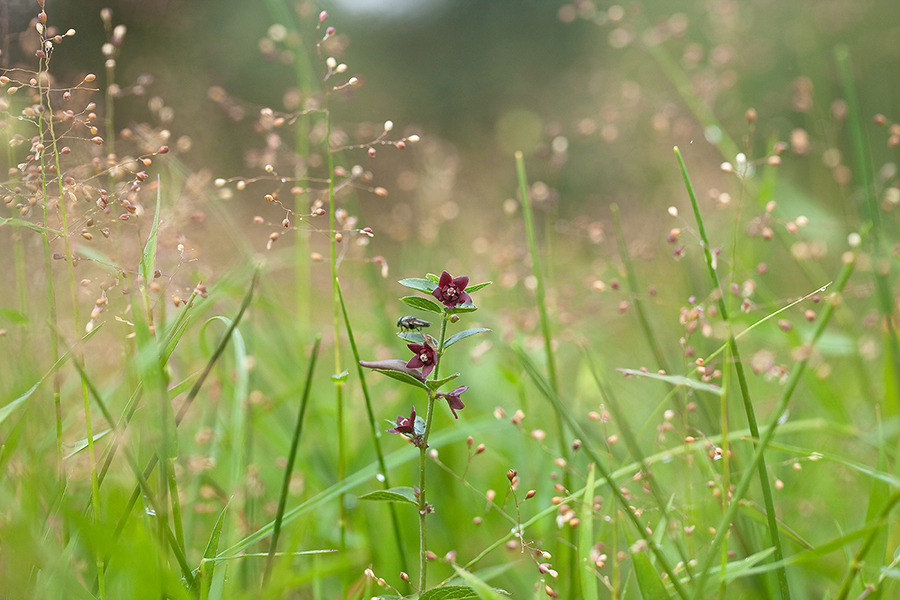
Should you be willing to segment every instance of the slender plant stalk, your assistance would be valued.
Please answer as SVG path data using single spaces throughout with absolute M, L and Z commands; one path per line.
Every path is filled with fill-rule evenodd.
M 237 313 L 216 347 L 202 372 L 188 393 L 175 418 L 176 427 L 180 424 L 209 375 L 221 356 L 251 301 L 259 276 L 259 268 L 257 268 L 247 292 Z M 124 511 L 120 517 L 113 535 L 113 541 L 118 540 L 136 503 L 140 496 L 141 490 L 139 484 L 133 491 Z M 160 458 L 154 453 L 142 473 L 145 478 L 149 477 Z
M 835 600 L 846 600 L 850 591 L 850 586 L 863 567 L 865 558 L 868 553 L 871 549 L 879 535 L 883 533 L 883 528 L 877 527 L 872 529 L 856 553 L 848 566 L 848 570 L 835 597 Z M 891 511 L 900 499 L 900 490 L 896 490 L 890 497 L 884 505 L 875 521 L 887 525 L 887 519 Z
M 875 269 L 872 269 L 879 309 L 886 334 L 889 358 L 891 363 L 897 405 L 890 409 L 896 412 L 900 406 L 900 338 L 894 318 L 895 310 L 895 300 L 889 276 L 892 262 L 885 250 L 881 220 L 881 209 L 878 202 L 873 177 L 873 168 L 853 78 L 848 47 L 841 45 L 834 50 L 839 69 L 844 93 L 848 106 L 848 118 L 854 158 L 856 175 L 862 189 L 864 203 L 861 208 L 863 222 L 869 224 L 871 233 Z
M 617 501 L 621 504 L 622 512 L 626 514 L 640 537 L 646 542 L 647 546 L 655 556 L 661 569 L 668 575 L 669 581 L 680 598 L 687 600 L 688 596 L 687 591 L 674 571 L 661 547 L 656 543 L 648 532 L 645 524 L 641 523 L 630 502 L 625 496 L 620 487 L 616 482 L 612 471 L 600 461 L 600 457 L 594 450 L 587 433 L 564 405 L 559 397 L 550 386 L 548 381 L 542 376 L 526 352 L 521 347 L 516 347 L 515 351 L 520 361 L 540 391 L 550 402 L 556 412 L 582 441 L 581 449 L 596 466 L 598 471 L 606 481 Z
M 311 350 L 304 389 L 292 438 L 280 496 L 275 518 L 272 536 L 270 543 L 263 580 L 263 588 L 268 583 L 272 570 L 283 518 L 298 448 L 303 426 L 304 418 L 311 390 L 314 368 L 322 338 L 320 334 L 316 338 Z
M 419 517 L 420 521 L 419 550 L 419 594 L 423 593 L 426 589 L 427 557 L 427 523 L 426 519 L 427 513 L 426 490 L 426 456 L 433 418 L 437 391 L 429 389 L 428 398 L 428 405 L 425 422 L 425 431 L 419 449 L 420 453 L 419 462 Z M 435 365 L 431 378 L 435 380 L 439 378 L 439 368 L 446 338 L 446 333 L 449 317 L 448 313 L 441 312 L 441 332 L 435 360 Z
M 746 377 L 731 325 L 729 312 L 719 280 L 699 206 L 684 162 L 680 152 L 676 146 L 675 152 L 690 199 L 704 251 L 709 274 L 718 297 L 718 306 L 727 330 L 729 348 L 738 382 L 749 427 L 753 438 L 759 441 L 759 431 Z M 773 498 L 769 481 L 767 467 L 763 457 L 757 464 L 761 491 L 763 496 L 770 538 L 775 549 L 773 553 L 773 562 L 780 562 L 785 556 L 779 533 Z M 777 570 L 780 592 L 783 600 L 790 600 L 790 592 L 786 570 L 783 566 Z M 736 502 L 733 498 L 730 502 Z
M 536 299 L 547 361 L 548 378 L 554 393 L 559 394 L 559 389 L 549 321 L 546 305 L 546 294 L 542 267 L 537 245 L 523 154 L 518 150 L 515 155 L 517 176 L 530 257 L 532 261 L 532 271 L 536 281 Z M 577 575 L 577 553 L 571 550 L 575 545 L 576 533 L 575 529 L 569 529 L 567 543 L 560 544 L 561 563 L 567 564 L 569 575 L 567 579 L 576 590 L 581 578 Z M 569 451 L 562 418 L 557 414 L 557 424 L 560 449 L 560 456 L 568 462 L 569 458 Z M 570 472 L 566 468 L 563 472 L 563 484 L 567 490 L 571 490 L 572 484 Z
M 529 251 L 532 262 L 532 271 L 537 283 L 536 292 L 536 298 L 547 360 L 548 378 L 553 389 L 558 393 L 558 383 L 550 329 L 545 300 L 546 296 L 539 253 L 537 247 L 526 174 L 523 155 L 518 150 L 515 155 L 518 182 L 522 205 Z M 565 442 L 563 438 L 562 442 L 565 449 Z
M 639 323 L 659 368 L 668 373 L 670 372 L 658 341 L 651 326 L 640 296 L 635 270 L 628 252 L 621 222 L 618 204 L 611 204 L 610 209 L 613 216 L 620 256 L 626 271 L 626 277 Z
M 323 111 L 326 128 L 324 145 L 327 158 L 328 182 L 330 253 L 330 264 L 331 268 L 334 348 L 334 380 L 336 397 L 338 462 L 337 467 L 338 481 L 344 481 L 346 469 L 346 452 L 344 436 L 344 428 L 343 377 L 339 376 L 342 372 L 340 346 L 340 305 L 337 274 L 338 264 L 336 230 L 336 217 L 334 155 L 331 141 L 332 123 L 329 102 L 330 95 L 326 77 L 322 75 L 323 91 Z M 344 494 L 339 499 L 340 553 L 346 550 L 346 512 L 344 504 Z M 317 48 L 320 64 L 324 64 L 321 53 L 321 20 L 316 26 Z
M 709 549 L 709 557 L 702 571 L 695 588 L 694 599 L 698 600 L 703 597 L 703 588 L 712 563 L 726 536 L 730 524 L 734 519 L 741 500 L 746 494 L 754 475 L 753 470 L 763 463 L 763 456 L 778 427 L 780 418 L 784 413 L 806 367 L 815 345 L 823 333 L 835 310 L 835 301 L 827 303 L 818 319 L 810 341 L 805 346 L 804 357 L 795 364 L 783 389 L 777 407 L 773 412 L 764 434 L 758 440 L 751 464 L 745 471 L 736 487 L 726 511 L 716 529 L 716 533 Z M 856 257 L 851 261 L 845 262 L 835 284 L 835 295 L 839 297 L 843 291 L 855 267 Z
M 381 429 L 377 426 L 370 396 L 363 368 L 360 364 L 360 357 L 339 282 L 338 289 L 340 303 L 348 338 L 357 368 L 357 372 L 365 401 L 367 415 L 371 431 L 382 483 L 384 489 L 390 488 L 389 480 L 383 452 L 380 441 L 381 437 Z M 395 503 L 388 503 L 395 540 L 400 558 L 402 572 L 408 572 L 405 544 L 403 542 L 398 516 L 396 510 Z
M 599 391 L 609 408 L 629 451 L 640 465 L 640 472 L 643 479 L 647 482 L 650 491 L 664 520 L 668 523 L 672 521 L 668 507 L 668 501 L 656 480 L 625 414 L 621 409 L 620 405 L 610 389 L 602 379 L 590 353 L 584 350 L 583 354 Z M 689 558 L 679 539 L 675 538 L 676 548 L 684 564 L 688 564 Z M 687 572 L 689 579 L 694 577 L 689 568 Z
M 39 97 L 46 99 L 46 111 L 39 112 L 38 123 L 42 138 L 46 126 L 54 161 L 62 232 L 72 305 L 72 315 L 76 338 L 80 340 L 80 321 L 74 272 L 73 254 L 69 236 L 66 205 L 58 147 L 53 124 L 53 112 L 49 89 L 43 89 L 43 73 L 49 72 L 49 58 L 40 58 L 39 62 L 38 87 Z M 96 458 L 93 440 L 90 400 L 86 380 L 81 376 L 83 404 L 85 415 L 85 426 L 88 450 L 93 506 L 93 516 L 96 521 L 100 518 L 100 513 Z M 47 176 L 46 146 L 40 153 L 42 190 L 45 206 L 48 201 L 49 183 Z M 97 563 L 100 599 L 105 598 L 104 566 L 102 553 L 98 553 L 95 558 Z M 84 364 L 83 346 L 79 344 L 76 360 Z M 48 115 L 45 121 L 44 112 Z M 59 424 L 57 434 L 60 435 Z M 56 338 L 55 331 L 52 337 Z

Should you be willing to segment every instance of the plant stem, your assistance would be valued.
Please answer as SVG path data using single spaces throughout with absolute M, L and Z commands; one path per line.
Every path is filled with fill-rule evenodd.
M 759 430 L 742 363 L 732 328 L 727 304 L 724 297 L 725 293 L 721 287 L 699 206 L 684 162 L 680 152 L 676 146 L 675 152 L 690 199 L 704 251 L 709 275 L 713 283 L 714 293 L 718 293 L 718 306 L 727 330 L 729 351 L 732 357 L 744 407 L 752 437 L 759 441 Z M 769 481 L 767 467 L 763 456 L 757 464 L 761 491 L 763 495 L 770 538 L 774 547 L 773 562 L 783 561 L 784 553 L 779 533 L 773 498 Z M 790 600 L 790 591 L 785 567 L 781 567 L 777 571 L 781 596 L 783 600 Z M 727 502 L 727 494 L 723 501 Z
M 274 563 L 274 559 L 280 532 L 297 451 L 302 431 L 305 414 L 311 390 L 313 373 L 321 341 L 321 334 L 315 340 L 310 356 L 305 385 L 292 438 L 283 480 L 281 493 L 274 523 L 263 580 L 263 588 L 268 583 Z
M 380 443 L 381 431 L 377 426 L 370 396 L 363 368 L 360 364 L 360 357 L 339 282 L 338 283 L 338 290 L 344 322 L 357 370 L 365 402 L 367 414 L 371 431 L 383 487 L 388 490 L 390 486 L 383 451 Z M 395 503 L 388 503 L 394 535 L 400 559 L 401 571 L 408 572 L 406 552 L 400 528 L 400 524 Z
M 803 358 L 796 363 L 784 387 L 777 406 L 773 412 L 765 432 L 758 442 L 750 466 L 744 472 L 736 488 L 726 511 L 717 527 L 715 536 L 709 547 L 707 562 L 700 574 L 693 598 L 698 599 L 702 597 L 705 580 L 708 576 L 709 570 L 737 512 L 741 500 L 747 492 L 754 475 L 753 469 L 763 463 L 763 454 L 774 436 L 781 417 L 787 409 L 790 399 L 798 384 L 812 353 L 812 349 L 823 333 L 834 312 L 836 301 L 831 301 L 826 304 L 818 319 L 810 341 L 805 345 Z M 834 298 L 839 299 L 855 267 L 856 256 L 844 264 L 835 284 Z
M 425 431 L 419 448 L 420 452 L 419 471 L 419 505 L 420 531 L 420 559 L 419 594 L 423 593 L 426 588 L 427 556 L 426 535 L 426 523 L 427 507 L 425 491 L 426 478 L 425 477 L 427 448 L 433 419 L 435 402 L 437 395 L 436 390 L 429 390 L 428 399 L 428 405 L 425 422 Z M 438 379 L 440 363 L 446 338 L 446 332 L 449 319 L 449 314 L 442 312 L 441 317 L 441 332 L 435 360 L 435 367 L 432 373 L 432 379 Z

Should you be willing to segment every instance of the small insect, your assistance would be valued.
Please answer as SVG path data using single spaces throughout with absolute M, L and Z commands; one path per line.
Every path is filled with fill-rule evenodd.
M 422 328 L 428 328 L 432 323 L 413 316 L 402 316 L 397 321 L 397 325 L 401 330 L 408 331 L 418 331 Z

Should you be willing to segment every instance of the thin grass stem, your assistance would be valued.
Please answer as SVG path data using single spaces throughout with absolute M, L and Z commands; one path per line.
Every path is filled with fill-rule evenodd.
M 312 378 L 319 349 L 322 339 L 320 334 L 316 338 L 310 353 L 309 362 L 306 377 L 306 381 L 301 399 L 285 470 L 280 497 L 275 517 L 272 537 L 270 542 L 262 586 L 266 586 L 270 578 L 276 553 L 278 540 L 280 534 L 283 516 L 286 508 L 287 499 L 300 439 L 302 432 L 304 419 L 311 391 Z
M 835 299 L 827 303 L 816 322 L 815 328 L 809 341 L 804 347 L 804 356 L 795 364 L 783 389 L 779 401 L 761 438 L 755 438 L 758 440 L 751 464 L 745 471 L 736 487 L 726 511 L 716 529 L 716 533 L 709 549 L 709 558 L 698 579 L 694 596 L 695 600 L 699 600 L 702 596 L 705 581 L 708 576 L 712 563 L 728 532 L 730 523 L 734 520 L 741 500 L 746 494 L 754 475 L 753 470 L 763 463 L 763 456 L 779 425 L 779 421 L 786 409 L 812 354 L 812 350 L 822 335 L 834 312 L 836 303 L 854 270 L 856 256 L 852 260 L 844 263 L 835 285 Z
M 338 293 L 348 338 L 357 368 L 357 372 L 365 401 L 367 415 L 371 431 L 382 483 L 384 489 L 390 488 L 389 480 L 383 452 L 380 441 L 381 431 L 377 426 L 368 387 L 365 378 L 365 373 L 360 363 L 360 357 L 339 282 L 338 283 Z M 392 523 L 392 527 L 400 559 L 401 571 L 408 572 L 406 552 L 400 528 L 399 520 L 394 503 L 388 503 Z
M 727 304 L 724 297 L 725 293 L 722 289 L 700 209 L 684 161 L 677 146 L 674 150 L 680 166 L 682 175 L 691 202 L 703 248 L 709 275 L 718 298 L 718 305 L 722 319 L 727 329 L 729 352 L 733 359 L 733 363 L 749 427 L 753 438 L 759 440 L 759 431 L 746 377 L 731 325 L 731 320 Z M 764 501 L 770 538 L 775 549 L 773 553 L 773 561 L 777 562 L 783 560 L 784 552 L 778 529 L 774 504 L 765 461 L 762 457 L 757 464 L 760 486 Z M 790 592 L 786 571 L 783 567 L 777 571 L 781 596 L 783 600 L 790 600 Z

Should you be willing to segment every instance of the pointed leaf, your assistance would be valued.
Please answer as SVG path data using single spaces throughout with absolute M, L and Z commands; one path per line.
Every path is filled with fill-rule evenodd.
M 199 575 L 195 580 L 195 586 L 198 579 L 200 586 L 200 600 L 208 600 L 210 596 L 210 592 L 215 571 L 216 560 L 215 559 L 217 553 L 220 535 L 224 523 L 224 519 L 228 506 L 227 504 L 220 514 L 214 527 L 203 556 L 199 569 Z
M 374 501 L 381 502 L 395 502 L 411 504 L 418 507 L 418 501 L 415 496 L 415 493 L 412 487 L 397 487 L 384 490 L 379 490 L 358 496 L 358 500 Z
M 408 296 L 400 299 L 404 303 L 416 309 L 441 314 L 442 310 L 440 306 L 433 301 L 426 298 L 414 296 Z
M 438 284 L 440 280 L 440 276 L 437 275 L 432 273 L 428 273 L 427 275 L 426 273 L 426 279 L 435 283 L 436 284 Z
M 64 460 L 69 458 L 82 451 L 88 447 L 88 441 L 86 438 L 76 442 L 64 444 L 64 446 L 69 452 L 63 456 Z M 101 439 L 112 431 L 111 429 L 106 429 L 93 435 L 93 442 L 96 442 Z
M 429 294 L 437 287 L 437 282 L 432 282 L 427 279 L 415 278 L 408 278 L 399 281 L 400 284 L 408 288 L 416 290 L 424 293 Z
M 27 316 L 17 310 L 9 309 L 0 309 L 0 318 L 16 326 L 27 326 L 29 322 Z
M 418 344 L 423 344 L 425 341 L 425 337 L 421 332 L 413 331 L 406 331 L 402 332 L 398 332 L 397 336 L 407 341 Z
M 161 187 L 157 181 L 157 191 L 155 215 L 152 224 L 150 233 L 142 252 L 139 268 L 139 274 L 143 279 L 146 286 L 153 279 L 156 257 L 161 198 Z
M 444 344 L 444 350 L 459 341 L 466 338 L 480 333 L 492 331 L 487 328 L 471 328 L 455 334 L 446 340 Z
M 492 281 L 485 282 L 465 287 L 465 291 L 468 293 L 472 293 L 484 288 L 493 283 Z
M 722 388 L 718 386 L 694 380 L 684 376 L 678 375 L 662 375 L 655 373 L 644 372 L 639 370 L 618 368 L 617 371 L 633 376 L 653 379 L 662 381 L 679 386 L 684 386 L 722 396 L 724 392 Z
M 469 584 L 481 600 L 505 600 L 504 595 L 508 596 L 511 595 L 506 592 L 492 588 L 481 579 L 475 575 L 455 564 L 453 566 L 459 576 Z
M 429 380 L 425 382 L 428 388 L 432 390 L 437 390 L 447 383 L 459 377 L 460 373 L 456 373 L 454 374 L 440 379 L 434 380 Z
M 419 600 L 464 600 L 478 597 L 477 593 L 470 587 L 466 586 L 446 586 L 435 588 L 428 590 L 419 596 Z
M 589 468 L 580 517 L 581 522 L 578 528 L 578 545 L 579 571 L 581 582 L 582 600 L 598 600 L 598 580 L 594 572 L 594 563 L 590 557 L 594 542 L 593 519 L 593 510 L 595 483 L 595 468 L 592 463 Z
M 464 304 L 461 304 L 451 309 L 447 309 L 448 314 L 460 314 L 469 313 L 473 312 L 477 310 L 477 306 L 472 303 L 468 303 Z
M 375 369 L 375 371 L 397 380 L 419 388 L 428 390 L 429 388 L 419 379 L 409 374 L 395 370 L 381 369 Z

